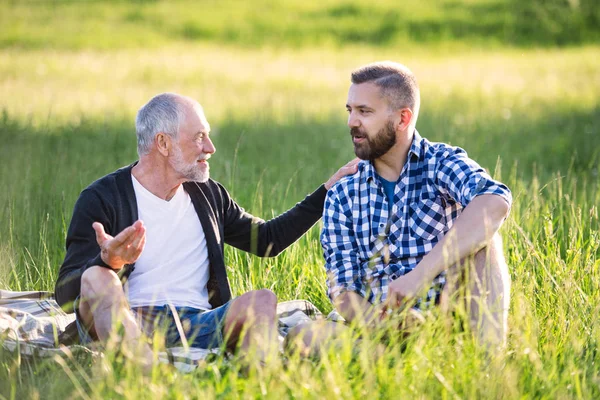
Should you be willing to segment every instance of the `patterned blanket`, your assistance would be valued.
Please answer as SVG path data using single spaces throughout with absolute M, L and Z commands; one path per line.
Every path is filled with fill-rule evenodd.
M 19 352 L 22 356 L 33 357 L 51 357 L 57 354 L 74 353 L 87 353 L 95 357 L 102 355 L 98 351 L 76 344 L 77 333 L 74 324 L 75 314 L 66 314 L 58 305 L 49 292 L 17 292 L 0 290 L 0 342 L 3 348 L 12 352 Z M 279 326 L 280 342 L 286 336 L 289 329 L 303 323 L 323 318 L 321 312 L 311 303 L 305 300 L 294 300 L 279 303 L 277 307 Z M 218 350 L 193 349 L 185 349 L 181 347 L 172 347 L 159 354 L 159 361 L 167 363 L 171 363 L 182 372 L 189 372 L 196 368 L 199 362 L 206 359 L 208 355 L 216 353 Z

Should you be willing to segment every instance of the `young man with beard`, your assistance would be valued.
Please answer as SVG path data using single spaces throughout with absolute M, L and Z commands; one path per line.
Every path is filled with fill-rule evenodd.
M 361 159 L 357 173 L 340 180 L 327 194 L 321 240 L 326 262 L 328 293 L 338 312 L 348 321 L 358 321 L 365 324 L 377 324 L 393 310 L 409 305 L 421 308 L 440 303 L 447 309 L 449 299 L 456 289 L 457 276 L 464 280 L 470 292 L 469 306 L 472 328 L 486 345 L 503 345 L 506 339 L 510 280 L 498 231 L 509 211 L 512 200 L 509 188 L 493 179 L 460 148 L 441 143 L 433 143 L 422 137 L 415 128 L 420 106 L 420 94 L 416 79 L 408 67 L 392 62 L 378 62 L 361 67 L 353 72 L 347 102 L 348 124 L 356 155 Z M 474 266 L 472 273 L 464 275 L 470 260 Z
M 122 340 L 126 356 L 133 349 L 146 368 L 152 365 L 152 353 L 148 344 L 139 338 L 152 336 L 157 326 L 166 326 L 166 346 L 181 345 L 185 339 L 191 347 L 210 348 L 222 345 L 245 352 L 253 348 L 261 359 L 277 350 L 276 296 L 268 290 L 251 291 L 232 300 L 224 260 L 224 243 L 261 256 L 275 256 L 299 238 L 321 217 L 326 191 L 342 176 L 356 171 L 356 163 L 350 162 L 312 194 L 282 215 L 266 222 L 247 213 L 233 200 L 223 186 L 209 178 L 209 158 L 216 152 L 210 136 L 210 126 L 200 105 L 192 99 L 175 94 L 165 93 L 156 96 L 139 110 L 136 121 L 139 161 L 99 179 L 82 192 L 75 206 L 66 241 L 67 252 L 60 270 L 55 290 L 57 302 L 68 311 L 75 308 L 79 335 L 84 344 L 92 340 Z M 122 326 L 124 336 L 114 335 L 116 326 Z

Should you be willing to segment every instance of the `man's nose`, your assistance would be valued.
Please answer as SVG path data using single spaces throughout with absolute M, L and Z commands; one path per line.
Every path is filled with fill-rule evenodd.
M 348 118 L 347 124 L 349 128 L 357 127 L 360 125 L 360 121 L 359 120 L 354 112 L 350 112 Z
M 212 154 L 215 153 L 216 149 L 210 137 L 206 137 L 206 139 L 204 143 L 203 152 L 208 154 Z

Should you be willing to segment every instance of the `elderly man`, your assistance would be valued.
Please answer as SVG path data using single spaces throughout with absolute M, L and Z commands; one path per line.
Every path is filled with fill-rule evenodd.
M 175 94 L 165 93 L 156 96 L 139 110 L 136 121 L 139 161 L 99 179 L 82 192 L 75 206 L 66 241 L 67 252 L 59 273 L 55 291 L 58 303 L 65 309 L 75 308 L 80 339 L 85 343 L 97 339 L 105 342 L 114 334 L 116 326 L 122 324 L 124 347 L 135 348 L 141 335 L 152 336 L 157 326 L 166 326 L 166 345 L 177 345 L 186 340 L 192 347 L 209 348 L 225 344 L 228 348 L 246 350 L 253 346 L 265 355 L 276 345 L 276 296 L 268 290 L 251 291 L 232 300 L 224 262 L 224 243 L 261 256 L 275 256 L 305 233 L 320 218 L 327 189 L 342 176 L 356 171 L 356 163 L 348 163 L 317 190 L 284 214 L 266 222 L 247 213 L 231 198 L 223 186 L 209 178 L 209 159 L 216 150 L 210 137 L 210 126 L 200 105 L 192 99 Z M 143 362 L 149 366 L 153 360 L 150 347 L 143 343 L 141 351 Z
M 340 180 L 327 194 L 324 210 L 324 225 L 321 237 L 328 278 L 328 293 L 337 310 L 346 320 L 375 325 L 394 309 L 412 304 L 417 308 L 440 303 L 445 308 L 457 285 L 448 283 L 465 279 L 471 294 L 470 305 L 472 328 L 486 345 L 502 345 L 506 340 L 510 281 L 498 231 L 509 211 L 512 199 L 509 189 L 491 177 L 460 148 L 441 143 L 433 143 L 420 136 L 415 128 L 420 106 L 420 94 L 416 79 L 408 67 L 392 62 L 377 62 L 353 71 L 346 106 L 350 131 L 355 153 L 362 160 L 356 174 Z M 469 259 L 474 266 L 474 274 L 463 274 Z

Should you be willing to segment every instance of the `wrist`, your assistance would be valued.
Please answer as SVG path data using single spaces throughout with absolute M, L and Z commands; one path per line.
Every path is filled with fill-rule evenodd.
M 101 254 L 100 258 L 103 264 L 102 266 L 106 268 L 113 269 L 111 270 L 117 271 L 121 270 L 123 268 L 124 264 L 118 264 L 113 261 L 109 260 L 108 259 L 104 252 L 101 252 Z
M 332 181 L 331 177 L 330 179 L 323 184 L 326 190 L 328 191 L 333 185 L 335 181 Z

